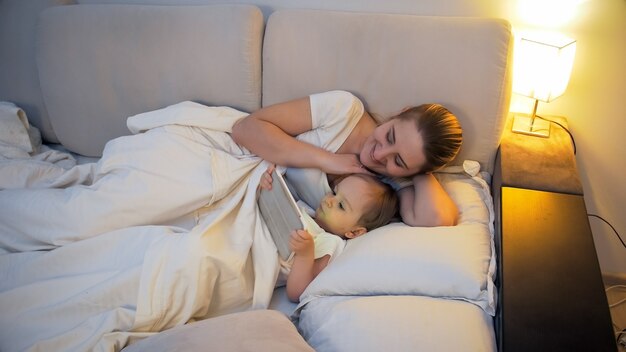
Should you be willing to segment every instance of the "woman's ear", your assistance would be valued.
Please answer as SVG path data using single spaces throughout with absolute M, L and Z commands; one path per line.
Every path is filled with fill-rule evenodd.
M 360 236 L 366 233 L 367 231 L 367 229 L 359 226 L 352 229 L 352 230 L 345 233 L 344 236 L 347 239 L 352 239 Z

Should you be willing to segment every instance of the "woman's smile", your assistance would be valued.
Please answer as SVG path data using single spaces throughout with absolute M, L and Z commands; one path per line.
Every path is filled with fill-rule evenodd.
M 374 143 L 371 149 L 370 154 L 370 158 L 374 163 L 375 164 L 382 165 L 382 163 L 378 160 L 376 159 L 375 154 L 376 148 L 378 145 L 378 143 Z

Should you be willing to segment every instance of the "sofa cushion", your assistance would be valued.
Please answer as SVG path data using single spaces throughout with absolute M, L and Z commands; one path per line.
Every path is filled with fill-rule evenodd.
M 209 105 L 227 105 L 247 112 L 260 108 L 261 44 L 263 29 L 263 16 L 258 7 L 247 5 L 169 6 L 122 5 L 74 5 L 50 8 L 42 12 L 38 31 L 37 60 L 43 97 L 54 130 L 60 142 L 71 151 L 88 156 L 99 156 L 106 141 L 129 132 L 126 127 L 126 117 L 153 110 L 186 100 L 190 100 Z
M 284 352 L 313 352 L 313 350 L 298 333 L 294 325 L 284 314 L 274 310 L 256 310 L 225 315 L 184 325 L 156 334 L 129 346 L 122 351 L 127 352 L 156 351 L 186 351 L 191 352 L 195 351 Z
M 456 164 L 468 159 L 480 161 L 483 170 L 492 173 L 496 152 L 509 104 L 511 86 L 510 73 L 511 69 L 510 56 L 513 44 L 510 25 L 506 20 L 477 18 L 444 17 L 303 10 L 278 10 L 269 16 L 266 27 L 263 52 L 263 106 L 323 91 L 337 89 L 348 90 L 364 100 L 367 110 L 383 117 L 393 116 L 405 107 L 430 102 L 443 104 L 459 117 L 464 131 L 464 143 Z

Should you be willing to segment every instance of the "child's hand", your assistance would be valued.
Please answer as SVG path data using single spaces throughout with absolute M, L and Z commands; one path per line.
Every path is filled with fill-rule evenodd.
M 290 244 L 290 248 L 296 255 L 301 256 L 309 256 L 313 259 L 314 253 L 314 242 L 313 238 L 309 232 L 305 230 L 295 230 L 292 231 L 289 243 Z
M 267 169 L 263 174 L 261 177 L 259 187 L 262 189 L 271 190 L 272 188 L 272 181 L 273 181 L 272 177 L 272 173 L 275 168 L 275 164 L 270 164 Z

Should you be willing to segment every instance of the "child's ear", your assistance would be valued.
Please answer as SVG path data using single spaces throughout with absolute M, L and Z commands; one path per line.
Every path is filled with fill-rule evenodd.
M 345 233 L 344 236 L 347 239 L 352 239 L 360 236 L 366 233 L 367 231 L 367 229 L 363 227 L 356 227 L 352 229 L 352 230 Z

